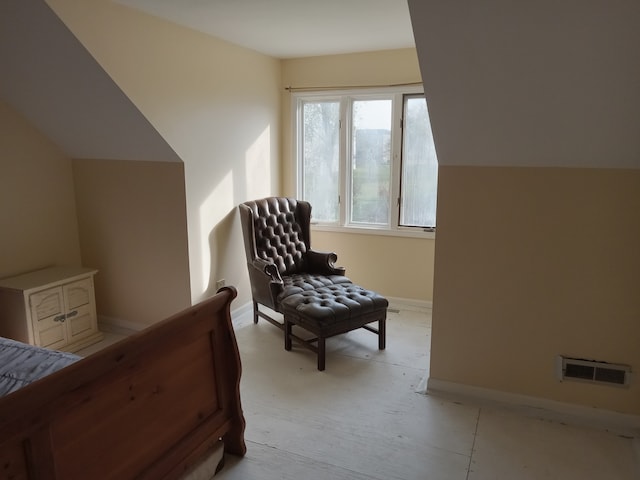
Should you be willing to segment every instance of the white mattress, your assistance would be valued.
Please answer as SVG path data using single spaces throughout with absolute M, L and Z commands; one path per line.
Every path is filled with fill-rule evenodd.
M 82 358 L 74 354 L 41 348 L 0 337 L 0 397 L 15 391 L 68 365 Z

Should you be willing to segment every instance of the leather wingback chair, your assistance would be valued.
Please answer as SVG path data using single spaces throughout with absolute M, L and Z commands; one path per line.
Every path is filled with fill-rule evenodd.
M 305 290 L 333 284 L 351 283 L 345 275 L 345 269 L 334 265 L 337 258 L 336 253 L 318 252 L 311 249 L 310 238 L 311 205 L 305 201 L 281 197 L 269 197 L 263 199 L 245 202 L 239 205 L 247 263 L 252 293 L 255 324 L 260 316 L 282 329 L 283 325 L 258 307 L 263 305 L 276 312 L 281 312 L 280 301 L 288 296 Z

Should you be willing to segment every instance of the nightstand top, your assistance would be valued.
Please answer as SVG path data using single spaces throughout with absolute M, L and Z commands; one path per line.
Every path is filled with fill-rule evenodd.
M 58 282 L 66 282 L 71 281 L 76 277 L 84 277 L 97 273 L 97 269 L 73 266 L 55 266 L 21 274 L 16 276 L 0 279 L 0 288 L 3 288 L 23 291 L 41 287 Z

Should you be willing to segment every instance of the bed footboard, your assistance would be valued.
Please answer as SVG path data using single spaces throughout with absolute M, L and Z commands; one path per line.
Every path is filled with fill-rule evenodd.
M 245 454 L 244 430 L 245 426 L 239 394 L 241 364 L 230 315 L 230 303 L 236 295 L 234 287 L 226 287 L 211 298 L 28 386 L 0 400 L 0 478 L 31 479 L 173 479 L 181 477 L 223 438 L 226 452 L 238 455 Z

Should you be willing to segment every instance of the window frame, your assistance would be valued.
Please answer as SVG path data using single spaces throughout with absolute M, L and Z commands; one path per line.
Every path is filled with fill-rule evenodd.
M 400 200 L 402 169 L 402 145 L 403 139 L 401 123 L 404 112 L 404 104 L 405 96 L 424 95 L 423 86 L 399 86 L 397 87 L 380 87 L 349 89 L 331 89 L 320 91 L 311 91 L 291 92 L 292 146 L 292 161 L 295 171 L 295 189 L 297 198 L 303 198 L 304 174 L 301 163 L 303 156 L 303 147 L 300 134 L 303 120 L 301 112 L 303 101 L 338 101 L 340 106 L 339 171 L 339 213 L 337 222 L 322 222 L 312 221 L 312 228 L 319 231 L 340 232 L 421 238 L 435 238 L 435 228 L 400 225 Z M 347 114 L 352 107 L 354 100 L 375 100 L 378 99 L 392 99 L 391 140 L 391 171 L 389 195 L 390 221 L 389 225 L 381 225 L 350 223 L 350 196 L 351 174 L 349 170 L 351 149 L 351 133 L 344 134 L 351 131 L 351 114 Z

